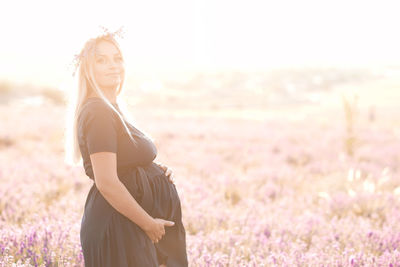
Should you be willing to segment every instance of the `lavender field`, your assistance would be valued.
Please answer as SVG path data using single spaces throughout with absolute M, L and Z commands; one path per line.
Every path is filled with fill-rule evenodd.
M 183 221 L 187 234 L 187 250 L 191 267 L 209 266 L 400 266 L 400 111 L 398 107 L 400 79 L 386 73 L 343 72 L 327 70 L 320 73 L 315 71 L 303 72 L 289 71 L 264 75 L 236 73 L 226 76 L 198 76 L 186 82 L 162 81 L 163 88 L 145 90 L 132 82 L 127 94 L 127 101 L 137 126 L 153 136 L 158 150 L 157 160 L 173 168 L 177 188 L 182 202 Z M 42 93 L 42 98 L 31 95 L 30 101 L 11 95 L 10 90 L 3 90 L 3 101 L 0 105 L 0 266 L 84 266 L 79 239 L 80 224 L 85 200 L 92 182 L 85 174 L 82 166 L 70 167 L 65 164 L 63 143 L 65 106 L 56 95 Z

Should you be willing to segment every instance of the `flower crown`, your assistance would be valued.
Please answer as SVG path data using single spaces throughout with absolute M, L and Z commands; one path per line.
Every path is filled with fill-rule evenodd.
M 95 38 L 98 39 L 102 38 L 107 39 L 116 39 L 116 37 L 123 39 L 124 37 L 125 32 L 123 30 L 123 26 L 122 26 L 117 30 L 113 32 L 111 32 L 106 28 L 103 26 L 99 26 L 103 31 L 101 35 Z M 82 60 L 82 58 L 86 57 L 87 53 L 91 50 L 95 43 L 96 42 L 92 42 L 87 49 L 85 49 L 78 54 L 75 54 L 72 63 L 69 65 L 73 65 L 74 69 L 72 76 L 75 76 L 75 74 Z

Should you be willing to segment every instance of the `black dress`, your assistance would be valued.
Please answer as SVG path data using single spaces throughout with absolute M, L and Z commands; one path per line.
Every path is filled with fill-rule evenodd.
M 138 142 L 138 147 L 134 146 L 117 115 L 99 98 L 88 98 L 84 104 L 78 117 L 78 138 L 85 171 L 88 177 L 94 180 L 94 176 L 89 155 L 93 153 L 105 151 L 117 153 L 117 172 L 120 180 L 139 204 L 150 216 L 176 222 L 173 226 L 165 226 L 165 234 L 155 245 L 141 228 L 111 206 L 98 190 L 94 182 L 86 199 L 81 225 L 80 238 L 86 267 L 157 267 L 163 263 L 170 267 L 179 267 L 188 266 L 185 229 L 182 223 L 181 204 L 175 185 L 169 181 L 160 167 L 153 162 L 157 154 L 157 150 L 153 142 L 146 137 L 133 136 Z M 125 120 L 131 132 L 136 128 Z M 112 104 L 115 108 L 119 109 L 118 104 Z

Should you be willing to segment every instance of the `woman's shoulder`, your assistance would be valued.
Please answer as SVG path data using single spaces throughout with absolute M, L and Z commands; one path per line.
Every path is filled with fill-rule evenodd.
M 81 107 L 78 117 L 78 121 L 83 121 L 89 117 L 102 117 L 106 116 L 112 118 L 114 118 L 114 113 L 110 107 L 102 100 L 93 98 L 86 101 L 85 101 Z
M 89 98 L 91 99 L 87 99 L 83 104 L 81 108 L 81 111 L 90 112 L 92 112 L 96 110 L 107 110 L 111 111 L 111 108 L 102 100 L 98 98 Z

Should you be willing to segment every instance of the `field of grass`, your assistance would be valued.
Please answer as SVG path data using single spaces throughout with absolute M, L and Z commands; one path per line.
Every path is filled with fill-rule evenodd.
M 182 202 L 183 221 L 187 234 L 187 249 L 190 266 L 400 266 L 400 144 L 399 79 L 394 75 L 365 76 L 361 73 L 333 76 L 334 72 L 312 73 L 314 83 L 309 83 L 306 73 L 292 72 L 271 75 L 266 78 L 262 75 L 199 76 L 188 84 L 169 83 L 165 90 L 141 92 L 133 85 L 134 90 L 127 92 L 127 100 L 136 125 L 154 137 L 158 151 L 157 160 L 173 168 L 177 188 Z M 20 100 L 8 100 L 0 105 L 0 259 L 0 266 L 83 266 L 79 235 L 84 203 L 91 183 L 81 166 L 71 167 L 64 164 L 63 137 L 65 107 L 57 96 L 48 92 L 40 105 Z

